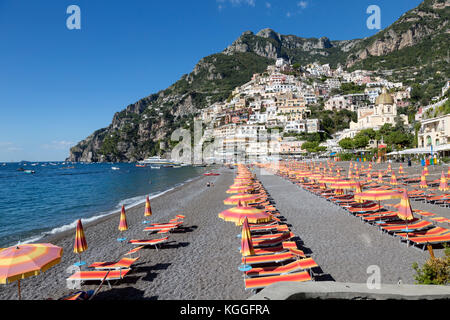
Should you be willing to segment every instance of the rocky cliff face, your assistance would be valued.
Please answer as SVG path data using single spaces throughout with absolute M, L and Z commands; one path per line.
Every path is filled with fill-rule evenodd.
M 253 73 L 261 73 L 277 58 L 284 58 L 294 63 L 306 64 L 311 62 L 328 63 L 335 67 L 339 64 L 349 67 L 374 68 L 383 68 L 391 56 L 395 57 L 389 66 L 391 69 L 397 63 L 416 65 L 418 60 L 426 64 L 424 57 L 434 62 L 447 55 L 450 35 L 448 25 L 450 0 L 425 0 L 416 8 L 402 15 L 398 21 L 371 37 L 363 39 L 332 41 L 325 37 L 319 38 L 303 38 L 293 35 L 282 35 L 271 29 L 264 29 L 255 34 L 248 30 L 221 53 L 202 58 L 190 74 L 186 75 L 167 89 L 144 98 L 115 114 L 109 127 L 97 131 L 71 149 L 68 160 L 76 162 L 135 161 L 166 151 L 160 149 L 161 145 L 170 146 L 169 138 L 175 128 L 192 128 L 193 117 L 203 108 L 217 101 L 224 101 L 234 88 L 250 80 Z M 402 53 L 409 48 L 413 48 L 414 52 L 405 52 L 405 60 Z M 360 64 L 369 61 L 365 66 Z M 432 56 L 426 57 L 432 51 Z M 375 61 L 376 56 L 381 58 Z

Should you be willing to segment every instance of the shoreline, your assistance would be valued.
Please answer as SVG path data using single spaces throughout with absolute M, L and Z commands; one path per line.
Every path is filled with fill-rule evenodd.
M 76 220 L 70 224 L 59 227 L 52 230 L 69 226 L 74 224 L 74 227 L 69 228 L 69 229 L 50 234 L 44 235 L 39 239 L 28 243 L 31 243 L 42 240 L 42 243 L 49 243 L 58 242 L 65 238 L 69 237 L 73 237 L 76 227 Z M 121 208 L 108 213 L 97 215 L 97 214 L 85 219 L 94 219 L 86 222 L 81 219 L 82 221 L 84 231 L 97 225 L 106 222 L 111 219 L 115 216 L 121 213 Z M 185 186 L 203 177 L 201 176 L 189 179 L 184 182 L 178 184 L 164 191 L 160 192 L 153 196 L 149 196 L 150 201 L 158 198 Z M 145 198 L 144 201 L 138 201 L 130 206 L 126 208 L 127 219 L 128 217 L 128 211 L 135 211 L 140 210 L 144 213 L 145 205 Z M 124 199 L 123 201 L 128 199 Z
M 160 191 L 153 194 L 139 195 L 125 199 L 121 199 L 113 209 L 107 211 L 91 213 L 91 215 L 83 218 L 81 218 L 83 227 L 87 227 L 106 220 L 115 215 L 121 212 L 121 208 L 122 203 L 134 199 L 140 199 L 134 201 L 128 205 L 125 205 L 127 211 L 142 205 L 145 205 L 145 197 L 148 195 L 150 200 L 155 199 L 165 194 L 183 186 L 201 177 L 193 177 L 172 186 L 165 190 Z M 35 235 L 33 235 L 22 241 L 12 244 L 5 245 L 5 247 L 22 244 L 29 244 L 38 242 L 45 243 L 55 241 L 75 230 L 78 219 L 77 220 L 55 227 L 48 231 L 45 231 Z

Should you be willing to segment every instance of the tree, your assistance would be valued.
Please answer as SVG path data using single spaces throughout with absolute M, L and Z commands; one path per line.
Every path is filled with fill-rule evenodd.
M 352 142 L 355 148 L 360 149 L 364 149 L 369 145 L 369 141 L 370 141 L 369 137 L 365 135 L 356 135 Z
M 343 149 L 347 150 L 351 150 L 354 149 L 354 144 L 352 139 L 350 138 L 345 138 L 340 141 L 339 142 L 339 146 Z

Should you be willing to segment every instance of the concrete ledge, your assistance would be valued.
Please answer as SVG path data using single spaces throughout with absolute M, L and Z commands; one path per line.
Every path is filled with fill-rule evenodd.
M 410 285 L 404 284 L 400 285 L 382 284 L 380 289 L 369 289 L 366 284 L 330 282 L 306 282 L 302 283 L 288 282 L 279 282 L 269 286 L 247 300 L 294 300 L 317 299 L 371 300 L 385 300 L 389 299 L 402 300 L 423 300 L 450 299 L 450 286 L 424 285 Z

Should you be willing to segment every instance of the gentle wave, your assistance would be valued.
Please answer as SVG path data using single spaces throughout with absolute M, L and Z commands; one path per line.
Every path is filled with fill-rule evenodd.
M 102 214 L 87 218 L 82 218 L 81 220 L 83 224 L 95 221 L 104 217 L 114 214 L 118 213 L 118 209 L 120 209 L 123 205 L 128 206 L 128 210 L 143 203 L 145 203 L 147 195 L 144 196 L 140 196 L 134 197 L 120 201 L 114 210 Z M 35 236 L 24 241 L 21 241 L 15 245 L 23 244 L 32 243 L 37 241 L 49 235 L 53 235 L 67 231 L 76 228 L 78 220 L 76 220 L 71 223 L 52 229 L 51 231 L 45 232 L 38 236 Z M 176 185 L 164 191 L 157 193 L 148 195 L 150 200 L 156 198 L 165 194 L 173 190 L 178 187 L 183 185 L 195 179 L 193 178 L 185 181 L 186 182 L 176 184 Z

